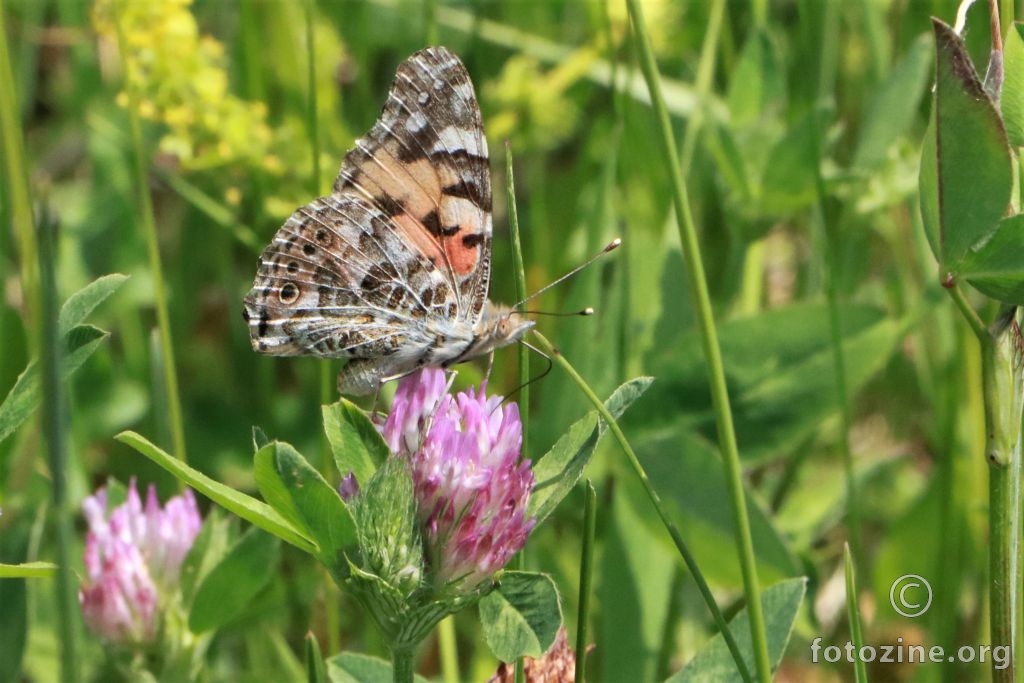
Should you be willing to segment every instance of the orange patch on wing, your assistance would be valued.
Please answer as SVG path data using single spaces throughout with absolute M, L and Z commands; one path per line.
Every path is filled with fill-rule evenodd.
M 478 247 L 468 248 L 464 246 L 458 236 L 450 238 L 443 239 L 444 249 L 453 270 L 458 276 L 467 276 L 476 270 L 479 260 Z
M 461 231 L 452 236 L 442 239 L 442 246 L 453 271 L 460 276 L 467 276 L 477 269 L 479 261 L 479 245 L 468 246 L 462 241 L 467 235 L 483 233 L 482 226 L 474 216 L 460 225 Z
M 464 198 L 443 195 L 442 187 L 459 182 L 460 175 L 453 169 L 425 158 L 410 162 L 401 162 L 390 148 L 382 147 L 374 151 L 372 158 L 360 166 L 359 186 L 373 197 L 387 196 L 401 204 L 405 211 L 391 218 L 407 241 L 439 266 L 449 265 L 455 275 L 462 279 L 476 271 L 480 259 L 479 246 L 466 246 L 462 240 L 467 234 L 485 234 L 484 212 Z M 439 224 L 444 228 L 458 226 L 459 232 L 449 236 L 434 236 L 422 222 L 432 212 L 436 212 Z

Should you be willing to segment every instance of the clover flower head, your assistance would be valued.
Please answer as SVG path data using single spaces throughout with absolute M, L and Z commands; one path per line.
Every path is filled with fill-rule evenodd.
M 130 644 L 151 644 L 157 635 L 161 604 L 177 589 L 182 563 L 201 527 L 201 520 L 194 496 L 189 490 L 171 499 L 161 509 L 153 485 L 148 488 L 145 505 L 139 496 L 134 478 L 129 485 L 126 502 L 108 512 L 108 490 L 102 488 L 83 502 L 83 513 L 89 526 L 84 554 L 87 579 L 79 594 L 84 620 L 91 630 L 111 642 Z
M 569 644 L 566 630 L 563 626 L 558 629 L 555 641 L 541 658 L 535 659 L 527 656 L 523 658 L 524 679 L 528 683 L 574 683 L 575 677 L 576 653 Z M 490 678 L 487 683 L 512 683 L 515 679 L 515 664 L 501 663 L 495 675 Z M 591 650 L 593 646 L 588 646 L 587 653 Z
M 434 580 L 443 585 L 453 583 L 466 592 L 474 589 L 503 567 L 525 543 L 537 520 L 527 517 L 527 503 L 535 480 L 528 460 L 521 460 L 522 430 L 517 404 L 502 405 L 501 396 L 486 396 L 484 384 L 478 392 L 471 389 L 453 396 L 448 393 L 444 371 L 429 367 L 401 379 L 391 411 L 381 431 L 394 454 L 409 459 L 419 520 Z

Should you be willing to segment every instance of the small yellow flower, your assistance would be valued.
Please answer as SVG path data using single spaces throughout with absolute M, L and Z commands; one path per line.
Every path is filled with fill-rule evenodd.
M 245 102 L 230 92 L 224 46 L 212 37 L 200 35 L 197 23 L 190 10 L 191 0 L 149 0 L 142 2 L 115 0 L 96 0 L 93 11 L 93 22 L 100 39 L 117 44 L 119 23 L 124 36 L 124 59 L 126 87 L 135 89 L 139 116 L 164 124 L 168 129 L 158 145 L 162 152 L 176 155 L 184 169 L 206 168 L 239 163 L 257 167 L 270 151 L 274 138 L 266 122 L 266 106 Z M 119 105 L 128 107 L 129 99 L 123 91 L 116 97 Z

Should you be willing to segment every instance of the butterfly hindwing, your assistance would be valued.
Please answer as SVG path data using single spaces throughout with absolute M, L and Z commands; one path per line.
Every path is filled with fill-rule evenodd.
M 395 353 L 403 346 L 421 347 L 429 341 L 417 338 L 418 322 L 428 317 L 455 314 L 456 296 L 443 272 L 427 257 L 410 248 L 391 218 L 364 199 L 356 197 L 332 196 L 319 199 L 297 210 L 283 225 L 261 257 L 256 280 L 245 301 L 250 327 L 257 350 L 276 355 L 317 355 L 325 357 L 367 358 Z

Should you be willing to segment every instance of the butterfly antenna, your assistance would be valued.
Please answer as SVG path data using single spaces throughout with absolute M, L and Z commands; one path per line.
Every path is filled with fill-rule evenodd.
M 536 381 L 542 379 L 550 373 L 553 367 L 553 361 L 549 356 L 539 349 L 524 340 L 520 339 L 519 342 L 542 357 L 547 361 L 547 368 L 541 374 L 531 378 L 518 386 L 511 391 L 504 397 L 503 402 L 509 400 L 511 396 L 521 391 L 522 389 Z
M 604 255 L 612 251 L 621 245 L 621 238 L 615 238 L 600 251 L 567 273 L 543 287 L 516 304 L 513 308 L 517 309 L 522 305 L 531 300 L 539 296 L 553 287 L 570 278 L 596 261 Z
M 573 312 L 554 312 L 531 310 L 522 311 L 521 313 L 527 315 L 542 315 L 556 317 L 589 316 L 594 314 L 595 310 L 591 307 L 586 307 L 586 308 Z

